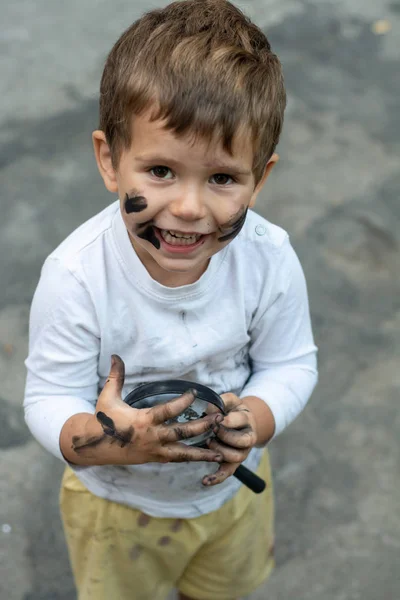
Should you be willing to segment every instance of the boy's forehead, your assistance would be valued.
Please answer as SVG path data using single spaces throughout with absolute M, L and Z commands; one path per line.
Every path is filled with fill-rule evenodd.
M 143 156 L 149 155 L 155 152 L 168 151 L 169 153 L 182 152 L 200 156 L 207 156 L 207 163 L 215 163 L 219 162 L 238 166 L 244 163 L 250 168 L 253 160 L 253 145 L 251 136 L 248 130 L 243 126 L 235 135 L 232 142 L 232 155 L 223 148 L 223 141 L 221 135 L 217 130 L 210 140 L 196 136 L 191 131 L 179 136 L 171 129 L 167 129 L 165 120 L 152 121 L 149 113 L 140 115 L 134 115 L 131 124 L 132 133 L 131 151 L 138 152 Z

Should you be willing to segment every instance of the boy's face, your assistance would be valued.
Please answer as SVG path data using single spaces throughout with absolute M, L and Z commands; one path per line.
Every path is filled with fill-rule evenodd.
M 253 152 L 248 139 L 235 140 L 232 157 L 219 145 L 207 146 L 207 142 L 198 142 L 193 146 L 189 138 L 178 138 L 171 132 L 163 129 L 161 121 L 151 122 L 147 115 L 132 119 L 132 143 L 130 149 L 122 152 L 117 170 L 112 169 L 110 155 L 103 132 L 98 131 L 93 134 L 96 159 L 107 188 L 119 195 L 121 213 L 135 251 L 153 279 L 171 287 L 192 283 L 198 279 L 206 269 L 210 258 L 233 240 L 242 228 L 248 208 L 253 206 L 257 195 L 277 158 L 276 154 L 271 158 L 262 180 L 255 190 L 252 169 Z

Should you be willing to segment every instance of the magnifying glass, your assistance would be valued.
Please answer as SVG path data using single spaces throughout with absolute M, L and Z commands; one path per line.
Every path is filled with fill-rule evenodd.
M 181 395 L 191 389 L 196 390 L 197 395 L 193 403 L 182 413 L 179 416 L 167 422 L 186 423 L 203 417 L 207 415 L 208 404 L 212 404 L 217 407 L 223 415 L 227 414 L 222 398 L 214 391 L 210 388 L 201 384 L 190 381 L 172 379 L 162 381 L 143 384 L 134 389 L 125 397 L 124 402 L 133 407 L 138 408 L 151 408 L 157 405 L 165 403 Z M 255 493 L 260 493 L 265 489 L 266 485 L 265 481 L 246 467 L 241 464 L 234 473 L 235 477 Z M 202 434 L 182 441 L 184 444 L 206 447 L 206 443 L 209 438 L 215 437 L 211 430 Z

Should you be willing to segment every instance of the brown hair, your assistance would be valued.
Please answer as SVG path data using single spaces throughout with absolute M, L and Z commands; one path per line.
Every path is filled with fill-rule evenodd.
M 174 2 L 163 8 L 146 13 L 123 33 L 112 49 L 105 64 L 100 89 L 100 129 L 104 131 L 110 149 L 114 167 L 117 167 L 122 150 L 131 144 L 131 115 L 140 115 L 151 109 L 151 120 L 166 119 L 165 128 L 172 131 L 178 136 L 193 134 L 195 142 L 198 136 L 210 143 L 218 135 L 226 152 L 232 154 L 232 143 L 235 135 L 241 132 L 250 133 L 254 151 L 253 172 L 257 184 L 278 142 L 282 127 L 286 98 L 280 63 L 263 32 L 235 6 L 226 0 L 184 0 Z

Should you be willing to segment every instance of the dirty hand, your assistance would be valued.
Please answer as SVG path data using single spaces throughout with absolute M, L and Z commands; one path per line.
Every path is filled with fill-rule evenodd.
M 196 436 L 210 430 L 222 420 L 223 415 L 214 413 L 203 418 L 183 424 L 174 423 L 166 424 L 165 422 L 178 416 L 191 405 L 195 398 L 196 391 L 190 389 L 182 395 L 164 404 L 150 408 L 136 409 L 123 402 L 121 395 L 125 377 L 125 364 L 118 355 L 113 355 L 110 373 L 96 405 L 97 436 L 80 437 L 72 448 L 76 453 L 95 452 L 102 456 L 104 460 L 103 464 L 141 464 L 149 462 L 160 462 L 209 461 L 222 462 L 222 455 L 218 450 L 194 447 L 183 444 L 181 440 Z
M 232 393 L 221 394 L 227 414 L 224 418 L 221 424 L 214 425 L 213 430 L 216 437 L 209 440 L 207 444 L 209 448 L 223 455 L 223 461 L 218 470 L 215 474 L 205 476 L 202 483 L 207 486 L 211 486 L 221 483 L 235 472 L 235 471 L 246 458 L 251 450 L 257 443 L 257 439 L 255 417 L 248 407 L 244 404 L 241 399 Z

